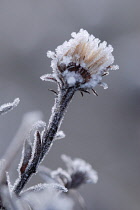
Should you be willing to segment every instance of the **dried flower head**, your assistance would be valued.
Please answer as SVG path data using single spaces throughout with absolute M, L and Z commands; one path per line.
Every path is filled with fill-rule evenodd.
M 96 171 L 94 170 L 93 169 L 91 165 L 85 161 L 81 159 L 77 158 L 76 158 L 73 160 L 69 157 L 65 155 L 60 156 L 65 163 L 67 168 L 67 171 L 71 178 L 71 183 L 68 183 L 66 187 L 69 189 L 70 188 L 76 188 L 83 184 L 88 183 L 96 183 L 98 180 L 98 176 Z
M 43 80 L 48 80 L 55 81 L 62 85 L 62 82 L 65 87 L 77 86 L 77 89 L 92 89 L 98 84 L 102 85 L 106 90 L 107 85 L 101 82 L 103 76 L 108 74 L 110 70 L 118 70 L 118 65 L 112 65 L 114 61 L 114 58 L 112 54 L 113 48 L 110 44 L 107 47 L 107 42 L 100 43 L 100 40 L 91 35 L 85 30 L 81 29 L 77 34 L 74 32 L 70 35 L 73 37 L 68 41 L 66 41 L 61 45 L 56 48 L 55 52 L 48 51 L 47 56 L 52 59 L 51 66 L 53 70 L 53 75 L 45 75 L 40 78 Z
M 55 182 L 65 186 L 68 190 L 71 189 L 75 189 L 79 187 L 83 184 L 90 183 L 95 183 L 98 181 L 98 177 L 97 172 L 93 169 L 91 165 L 85 161 L 81 159 L 77 158 L 73 160 L 69 157 L 65 155 L 60 156 L 65 163 L 67 168 L 66 170 L 61 169 L 63 168 L 59 168 L 56 170 L 52 171 L 49 169 L 43 166 L 40 166 L 39 171 L 40 174 L 43 179 L 47 182 Z

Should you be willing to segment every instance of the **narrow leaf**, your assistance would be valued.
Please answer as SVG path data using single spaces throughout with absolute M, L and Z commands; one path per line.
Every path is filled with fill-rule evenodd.
M 39 78 L 44 81 L 57 82 L 57 80 L 53 74 L 46 74 L 44 75 L 43 75 Z
M 5 114 L 13 109 L 18 105 L 20 101 L 19 98 L 17 98 L 11 103 L 4 104 L 0 106 L 0 115 Z
M 36 170 L 40 157 L 42 145 L 41 142 L 41 136 L 39 131 L 36 131 L 35 136 L 35 137 L 32 150 L 32 157 L 31 157 L 29 165 L 32 165 L 32 171 L 33 169 L 35 174 Z
M 39 192 L 47 189 L 48 190 L 53 190 L 53 189 L 59 192 L 67 192 L 68 191 L 67 188 L 66 188 L 63 186 L 59 184 L 54 183 L 52 184 L 40 183 L 40 184 L 33 186 L 29 188 L 24 191 L 21 192 L 21 196 L 22 195 L 26 193 L 35 192 Z
M 20 175 L 24 173 L 26 168 L 27 168 L 29 161 L 31 157 L 32 148 L 31 145 L 28 140 L 26 140 L 23 146 L 22 155 L 20 163 L 18 169 L 19 175 Z

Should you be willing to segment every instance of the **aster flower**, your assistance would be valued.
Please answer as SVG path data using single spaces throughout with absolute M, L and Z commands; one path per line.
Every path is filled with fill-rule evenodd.
M 108 74 L 110 70 L 117 70 L 119 66 L 113 65 L 114 59 L 112 53 L 114 48 L 110 45 L 107 46 L 107 42 L 100 43 L 100 40 L 91 35 L 85 30 L 81 29 L 77 34 L 74 32 L 71 34 L 72 38 L 68 41 L 66 41 L 61 45 L 56 48 L 55 52 L 48 51 L 47 56 L 52 59 L 51 66 L 53 70 L 53 74 L 42 75 L 41 79 L 47 81 L 54 81 L 58 83 L 60 87 L 70 87 L 75 86 L 77 90 L 82 90 L 93 89 L 98 83 L 106 89 L 108 85 L 102 82 L 102 77 Z
M 90 164 L 83 160 L 78 158 L 76 158 L 73 160 L 69 157 L 65 155 L 60 156 L 65 163 L 67 167 L 67 173 L 70 175 L 71 179 L 71 183 L 69 183 L 65 186 L 68 188 L 76 188 L 83 184 L 90 183 L 96 183 L 98 181 L 98 177 L 97 173 L 92 167 Z
M 77 200 L 82 209 L 87 209 L 85 201 L 81 195 L 77 190 L 81 185 L 88 183 L 97 183 L 98 179 L 98 176 L 96 171 L 94 170 L 90 164 L 83 160 L 78 158 L 73 159 L 73 160 L 69 157 L 65 155 L 62 155 L 61 157 L 65 164 L 67 169 L 65 170 L 61 168 L 57 168 L 59 169 L 53 171 L 49 169 L 44 166 L 40 166 L 39 169 L 39 173 L 42 178 L 48 183 L 56 183 L 60 184 L 68 189 L 68 193 L 70 192 Z
M 98 177 L 97 173 L 92 167 L 90 164 L 83 160 L 78 158 L 76 158 L 73 160 L 69 157 L 65 155 L 60 156 L 66 165 L 67 169 L 65 170 L 61 169 L 63 168 L 59 168 L 56 170 L 52 171 L 43 166 L 42 165 L 39 169 L 39 172 L 41 176 L 45 181 L 50 182 L 54 182 L 54 181 L 62 185 L 68 189 L 75 189 L 79 187 L 83 184 L 90 183 L 97 183 L 98 179 Z

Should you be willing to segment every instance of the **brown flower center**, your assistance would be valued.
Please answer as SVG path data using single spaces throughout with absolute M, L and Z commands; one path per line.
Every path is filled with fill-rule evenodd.
M 91 74 L 84 68 L 79 65 L 77 65 L 73 62 L 69 63 L 67 67 L 64 63 L 60 63 L 62 64 L 58 65 L 58 68 L 61 73 L 65 71 L 66 70 L 70 71 L 71 72 L 79 73 L 82 77 L 84 79 L 84 83 L 88 82 L 91 78 Z

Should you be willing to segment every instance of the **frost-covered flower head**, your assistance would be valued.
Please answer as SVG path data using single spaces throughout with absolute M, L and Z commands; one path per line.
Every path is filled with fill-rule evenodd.
M 55 182 L 60 184 L 67 188 L 68 190 L 71 189 L 75 189 L 79 187 L 83 184 L 90 183 L 95 183 L 98 181 L 98 177 L 97 173 L 92 167 L 90 164 L 83 160 L 78 158 L 73 159 L 73 160 L 69 157 L 65 155 L 60 156 L 66 165 L 67 169 L 65 170 L 61 168 L 59 168 L 56 170 L 52 171 L 49 169 L 43 166 L 39 168 L 39 172 L 41 176 L 45 181 L 50 182 Z
M 66 41 L 61 45 L 56 48 L 55 52 L 48 51 L 47 56 L 52 59 L 51 64 L 53 71 L 53 75 L 45 75 L 40 78 L 43 80 L 51 80 L 56 81 L 61 84 L 63 83 L 66 86 L 77 86 L 77 89 L 92 89 L 98 84 L 102 85 L 104 88 L 108 88 L 106 84 L 101 82 L 103 76 L 108 74 L 110 70 L 118 70 L 118 65 L 113 65 L 114 59 L 113 54 L 112 56 L 113 47 L 110 45 L 107 46 L 107 44 L 104 40 L 101 44 L 99 39 L 94 37 L 94 36 L 89 34 L 86 30 L 81 29 L 78 33 L 73 32 L 71 35 L 73 37 L 68 41 Z
M 67 168 L 67 171 L 71 178 L 71 183 L 67 183 L 66 187 L 69 189 L 70 188 L 76 188 L 80 186 L 81 184 L 90 183 L 96 183 L 98 180 L 98 176 L 96 171 L 94 170 L 90 164 L 83 160 L 78 158 L 76 158 L 73 160 L 69 157 L 65 155 L 60 156 L 65 163 Z M 71 186 L 68 186 L 69 185 Z

